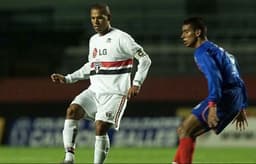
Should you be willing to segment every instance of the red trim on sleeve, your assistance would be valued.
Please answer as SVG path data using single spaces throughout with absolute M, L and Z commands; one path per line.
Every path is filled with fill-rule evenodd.
M 212 101 L 209 101 L 208 104 L 209 107 L 216 107 L 216 103 Z

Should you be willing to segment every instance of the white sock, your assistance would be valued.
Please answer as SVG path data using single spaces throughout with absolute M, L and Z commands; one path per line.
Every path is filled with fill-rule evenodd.
M 63 142 L 66 154 L 65 155 L 65 160 L 70 161 L 74 161 L 74 157 L 75 143 L 75 139 L 77 135 L 78 131 L 78 120 L 74 120 L 66 119 L 64 123 L 63 136 Z
M 75 159 L 75 157 L 73 153 L 67 152 L 65 154 L 65 159 L 63 160 L 68 161 L 74 161 Z
M 108 153 L 110 146 L 109 136 L 107 135 L 103 135 L 105 136 L 98 136 L 94 137 L 96 138 L 95 142 L 94 159 L 94 164 L 103 164 L 104 161 Z

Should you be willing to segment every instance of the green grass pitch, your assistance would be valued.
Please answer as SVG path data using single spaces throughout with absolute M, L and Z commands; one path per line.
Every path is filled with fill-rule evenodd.
M 138 164 L 142 163 L 161 164 L 170 164 L 175 152 L 175 149 L 167 148 L 116 148 L 112 147 L 110 151 L 105 163 L 110 164 L 114 163 L 116 164 L 129 163 Z M 8 147 L 0 147 L 0 163 L 8 164 L 15 163 L 22 163 L 26 164 L 33 163 L 60 163 L 63 158 L 63 148 L 36 148 Z M 256 148 L 244 148 L 234 147 L 232 148 L 197 148 L 194 157 L 194 163 L 233 163 L 256 163 L 256 154 L 255 156 Z M 93 159 L 93 148 L 77 148 L 76 157 L 76 163 L 86 164 L 92 163 Z

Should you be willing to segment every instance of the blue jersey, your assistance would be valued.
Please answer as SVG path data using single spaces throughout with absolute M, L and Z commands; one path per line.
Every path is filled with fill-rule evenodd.
M 195 61 L 199 68 L 206 78 L 208 83 L 208 93 L 209 93 L 207 98 L 208 102 L 220 103 L 223 94 L 225 90 L 236 88 L 241 88 L 243 100 L 242 101 L 241 109 L 247 107 L 247 96 L 245 86 L 243 81 L 240 76 L 239 69 L 238 65 L 233 55 L 232 55 L 224 49 L 209 41 L 206 41 L 195 50 L 194 57 Z

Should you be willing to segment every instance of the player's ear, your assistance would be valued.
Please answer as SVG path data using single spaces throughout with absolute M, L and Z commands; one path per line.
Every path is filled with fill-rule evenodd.
M 196 29 L 195 32 L 196 36 L 199 37 L 200 37 L 202 33 L 201 29 Z
M 108 21 L 111 21 L 111 15 L 108 15 Z

